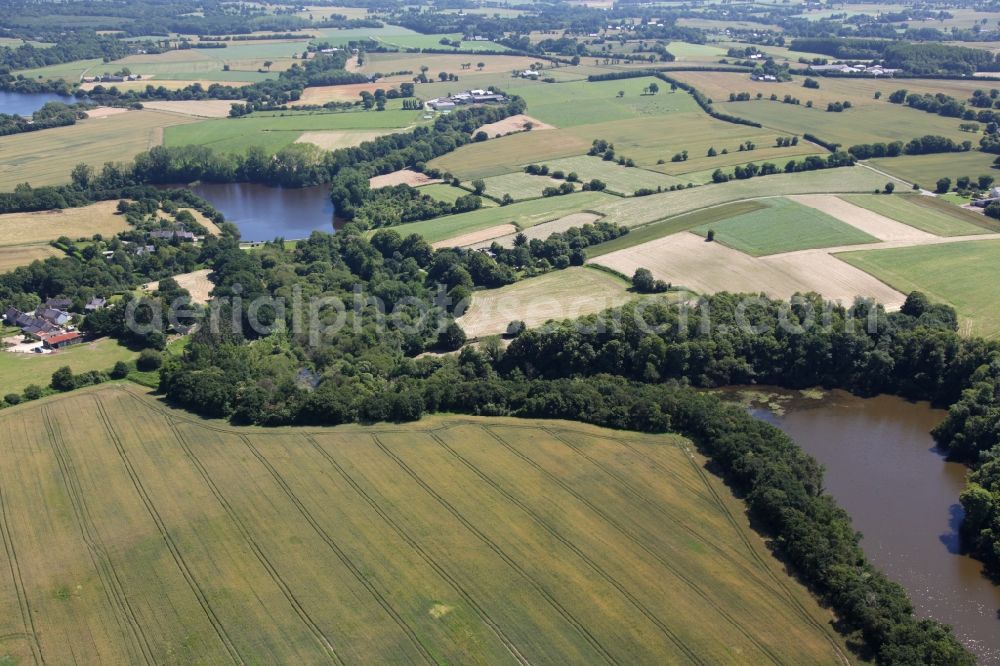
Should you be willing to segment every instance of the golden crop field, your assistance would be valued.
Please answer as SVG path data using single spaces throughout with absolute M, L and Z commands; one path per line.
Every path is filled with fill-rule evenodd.
M 17 184 L 27 182 L 34 186 L 68 183 L 71 170 L 77 164 L 83 162 L 99 168 L 107 161 L 128 161 L 136 154 L 162 142 L 163 128 L 197 120 L 172 113 L 143 110 L 119 114 L 104 118 L 93 118 L 79 122 L 75 125 L 7 136 L 0 138 L 0 191 L 12 191 Z
M 127 225 L 123 216 L 117 214 L 117 200 L 100 202 L 82 207 L 37 212 L 0 214 L 0 247 L 35 245 L 57 239 L 62 236 L 67 236 L 73 239 L 101 234 L 110 237 L 126 229 Z
M 42 260 L 52 257 L 59 256 L 63 253 L 47 244 L 30 244 L 27 245 L 0 246 L 0 273 L 7 272 L 21 266 L 26 266 L 37 260 Z
M 570 422 L 446 416 L 411 424 L 299 429 L 236 428 L 169 409 L 133 385 L 106 385 L 4 410 L 0 417 L 0 533 L 6 559 L 0 573 L 0 662 L 73 663 L 613 663 L 835 663 L 845 661 L 843 644 L 830 628 L 830 616 L 774 561 L 723 484 L 703 470 L 703 461 L 683 438 L 612 431 Z

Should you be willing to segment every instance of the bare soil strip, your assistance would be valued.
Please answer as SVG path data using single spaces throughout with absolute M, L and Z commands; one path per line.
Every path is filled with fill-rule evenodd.
M 595 213 L 583 212 L 570 214 L 557 219 L 530 227 L 521 232 L 530 240 L 534 239 L 545 240 L 554 233 L 563 232 L 572 227 L 581 227 L 586 224 L 592 224 L 603 217 Z M 488 242 L 477 243 L 476 247 L 489 247 L 493 242 L 497 242 L 504 247 L 509 248 L 513 247 L 514 239 L 518 232 L 515 228 L 511 233 L 499 237 L 495 237 Z
M 937 238 L 934 235 L 911 226 L 850 203 L 834 195 L 814 194 L 812 195 L 792 195 L 789 199 L 818 210 L 855 227 L 883 241 L 914 240 L 923 240 Z
M 211 269 L 203 269 L 185 274 L 181 274 L 173 276 L 180 287 L 185 289 L 190 293 L 192 302 L 196 304 L 205 304 L 208 302 L 210 293 L 215 285 L 208 279 Z M 159 281 L 153 281 L 145 285 L 145 290 L 151 292 L 156 291 L 159 285 Z
M 416 187 L 429 184 L 443 182 L 439 179 L 435 179 L 423 174 L 408 169 L 404 169 L 390 173 L 370 178 L 369 186 L 373 189 L 404 184 Z
M 717 243 L 711 243 L 691 233 L 683 232 L 602 256 L 592 261 L 630 276 L 639 267 L 647 267 L 656 278 L 703 293 L 730 292 L 764 292 L 770 297 L 786 299 L 798 292 L 815 291 L 827 298 L 849 304 L 859 295 L 873 297 L 888 308 L 899 307 L 905 299 L 904 295 L 864 272 L 836 259 L 825 250 L 812 250 L 755 258 Z
M 518 114 L 493 123 L 486 124 L 478 128 L 477 132 L 482 131 L 492 138 L 498 135 L 505 135 L 512 132 L 519 132 L 526 130 L 526 123 L 531 123 L 532 127 L 531 131 L 542 130 L 557 129 L 551 125 L 524 114 Z
M 512 224 L 502 224 L 493 227 L 457 236 L 431 244 L 434 249 L 456 247 L 465 247 L 484 243 L 500 237 L 516 234 L 518 228 Z

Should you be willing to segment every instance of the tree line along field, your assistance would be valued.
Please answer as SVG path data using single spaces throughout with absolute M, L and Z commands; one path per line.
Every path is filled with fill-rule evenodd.
M 171 410 L 130 384 L 90 389 L 5 410 L 0 418 L 4 455 L 0 457 L 0 527 L 7 563 L 0 572 L 0 659 L 56 663 L 314 663 L 716 663 L 724 661 L 834 664 L 845 650 L 830 626 L 830 617 L 771 557 L 726 488 L 702 469 L 704 462 L 682 438 L 613 431 L 568 422 L 437 416 L 415 424 L 317 429 L 239 429 Z

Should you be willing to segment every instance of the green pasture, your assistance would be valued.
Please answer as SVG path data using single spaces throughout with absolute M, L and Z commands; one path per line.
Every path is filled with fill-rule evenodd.
M 593 258 L 619 250 L 636 246 L 674 234 L 690 230 L 701 225 L 712 224 L 768 208 L 758 200 L 747 200 L 701 209 L 631 229 L 628 234 L 586 249 L 588 258 Z
M 980 214 L 962 209 L 950 203 L 940 201 L 935 197 L 901 195 L 891 196 L 869 194 L 871 195 L 849 195 L 840 197 L 848 202 L 927 232 L 940 236 L 956 236 L 987 233 L 992 230 L 1000 230 L 1000 225 Z
M 514 224 L 521 228 L 526 228 L 541 223 L 557 219 L 566 215 L 594 208 L 617 197 L 597 192 L 578 192 L 572 194 L 531 200 L 504 206 L 485 208 L 469 212 L 401 225 L 394 227 L 403 236 L 413 233 L 419 234 L 431 243 L 503 224 Z
M 785 198 L 760 199 L 765 208 L 716 222 L 704 224 L 693 229 L 695 233 L 705 237 L 709 230 L 714 230 L 715 241 L 753 256 L 763 256 L 799 250 L 878 242 L 876 238 L 829 215 Z
M 595 178 L 607 184 L 608 191 L 625 195 L 631 195 L 637 190 L 642 188 L 655 189 L 659 187 L 666 189 L 673 185 L 679 185 L 686 182 L 678 178 L 637 167 L 625 167 L 611 161 L 606 161 L 598 157 L 584 155 L 547 161 L 543 162 L 553 170 L 561 170 L 568 174 L 574 171 L 584 183 Z
M 868 160 L 872 166 L 912 183 L 918 183 L 923 189 L 934 190 L 936 182 L 941 177 L 951 178 L 953 188 L 958 177 L 967 176 L 974 179 L 983 174 L 992 175 L 1000 180 L 1000 172 L 993 167 L 994 155 L 974 150 L 968 152 L 921 155 L 908 155 L 892 158 L 883 158 Z M 976 138 L 967 134 L 965 138 Z
M 422 113 L 417 111 L 388 110 L 383 112 L 369 111 L 357 111 L 326 113 L 306 113 L 283 115 L 256 114 L 238 119 L 214 119 L 166 129 L 163 143 L 168 146 L 193 145 L 205 145 L 224 152 L 242 152 L 254 144 L 270 152 L 274 152 L 294 142 L 306 131 L 396 129 L 410 126 L 420 121 Z M 187 131 L 173 131 L 184 127 Z
M 993 338 L 1000 336 L 1000 310 L 996 306 L 1000 293 L 1000 286 L 997 281 L 988 277 L 994 275 L 1000 262 L 1000 240 L 981 240 L 837 254 L 839 258 L 867 272 L 901 292 L 922 291 L 933 300 L 950 304 L 957 309 L 963 333 Z

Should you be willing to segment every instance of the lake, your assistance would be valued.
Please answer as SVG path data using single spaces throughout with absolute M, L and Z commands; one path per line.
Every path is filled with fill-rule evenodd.
M 325 185 L 296 189 L 284 188 L 245 183 L 203 183 L 190 187 L 192 191 L 209 202 L 240 229 L 242 241 L 269 241 L 279 236 L 289 240 L 306 238 L 314 231 L 334 232 L 334 207 L 329 197 L 329 186 Z
M 947 412 L 891 396 L 860 398 L 842 391 L 800 392 L 768 388 L 750 390 L 734 389 L 725 391 L 749 401 L 752 414 L 781 428 L 826 468 L 825 487 L 851 516 L 855 528 L 863 534 L 862 547 L 875 566 L 906 588 L 920 616 L 932 618 L 953 626 L 958 637 L 976 653 L 981 663 L 1000 664 L 1000 588 L 982 576 L 980 563 L 959 553 L 958 527 L 963 513 L 957 499 L 965 486 L 966 467 L 945 461 L 928 432 L 944 419 Z
M 39 110 L 46 102 L 56 101 L 70 104 L 78 101 L 73 97 L 67 97 L 51 93 L 27 93 L 5 92 L 0 91 L 0 113 L 30 117 L 34 111 Z

